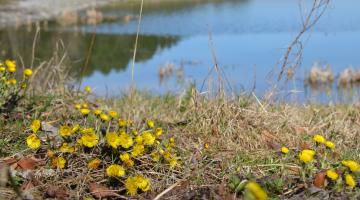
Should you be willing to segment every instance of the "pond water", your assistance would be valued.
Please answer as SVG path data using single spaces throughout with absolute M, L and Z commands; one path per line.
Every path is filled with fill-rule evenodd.
M 301 14 L 298 0 L 211 0 L 209 1 L 164 1 L 160 3 L 145 3 L 139 38 L 138 52 L 134 70 L 134 81 L 137 88 L 149 90 L 158 93 L 173 92 L 182 93 L 190 83 L 195 84 L 199 89 L 207 78 L 210 70 L 214 66 L 211 48 L 215 51 L 218 63 L 233 92 L 239 93 L 244 90 L 251 90 L 255 87 L 255 93 L 261 97 L 271 86 L 275 76 L 269 76 L 270 72 L 278 72 L 279 64 L 287 46 L 301 28 Z M 350 65 L 355 69 L 360 68 L 360 11 L 360 1 L 354 0 L 337 1 L 333 0 L 325 14 L 311 31 L 305 36 L 303 58 L 301 65 L 296 71 L 294 80 L 290 81 L 284 88 L 285 93 L 292 91 L 297 100 L 304 101 L 310 98 L 309 92 L 304 86 L 304 79 L 313 63 L 330 64 L 335 74 L 339 73 Z M 137 25 L 137 15 L 139 7 L 139 0 L 129 3 L 117 3 L 101 9 L 104 16 L 111 16 L 112 20 L 97 25 L 95 42 L 88 67 L 85 73 L 82 84 L 92 86 L 98 95 L 117 95 L 132 84 L 132 72 L 131 63 Z M 38 62 L 51 57 L 56 42 L 61 39 L 69 53 L 68 61 L 72 67 L 73 74 L 78 75 L 84 62 L 94 27 L 89 25 L 61 26 L 52 21 L 46 30 L 42 28 L 35 55 Z M 0 44 L 2 48 L 2 56 L 10 56 L 21 55 L 26 63 L 30 58 L 31 46 L 35 31 L 23 28 L 0 31 Z M 322 94 L 315 94 L 323 102 L 335 97 Z M 303 9 L 309 8 L 309 4 L 301 0 Z M 210 32 L 212 36 L 212 48 L 210 44 Z M 337 99 L 341 93 L 334 92 Z M 335 88 L 335 83 L 330 87 Z

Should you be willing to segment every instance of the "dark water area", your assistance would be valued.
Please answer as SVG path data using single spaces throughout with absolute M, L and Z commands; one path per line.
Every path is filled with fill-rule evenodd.
M 306 1 L 272 0 L 215 0 L 211 1 L 164 1 L 160 3 L 145 3 L 139 38 L 137 57 L 134 70 L 134 80 L 137 88 L 149 90 L 155 93 L 164 93 L 169 92 L 182 93 L 191 83 L 200 88 L 213 66 L 209 32 L 212 36 L 213 48 L 224 76 L 235 93 L 252 90 L 255 84 L 255 94 L 261 97 L 270 89 L 279 70 L 279 61 L 283 56 L 287 46 L 301 28 L 301 10 L 310 9 L 310 4 Z M 342 1 L 331 1 L 329 8 L 314 28 L 304 35 L 303 40 L 304 49 L 301 65 L 295 72 L 295 77 L 283 87 L 283 95 L 286 100 L 305 102 L 309 100 L 321 102 L 357 100 L 358 88 L 340 92 L 336 85 L 336 79 L 342 71 L 350 66 L 355 70 L 360 68 L 360 11 L 360 2 L 355 0 L 344 0 Z M 96 26 L 96 37 L 88 68 L 85 72 L 82 84 L 92 86 L 98 95 L 119 95 L 120 91 L 129 87 L 132 82 L 132 57 L 137 27 L 137 20 L 139 1 L 133 1 L 129 3 L 119 3 L 100 9 L 104 16 L 111 17 L 112 21 L 105 21 Z M 75 25 L 61 26 L 54 22 L 50 22 L 47 29 L 41 28 L 35 56 L 38 63 L 51 57 L 57 43 L 60 39 L 68 53 L 68 63 L 75 77 L 79 75 L 86 56 L 94 29 L 92 25 Z M 35 32 L 27 27 L 4 29 L 0 34 L 1 57 L 22 57 L 25 63 L 29 63 L 31 58 L 31 47 Z M 313 90 L 304 86 L 304 81 L 311 67 L 316 62 L 323 65 L 330 64 L 336 78 L 334 84 L 323 89 Z M 205 85 L 203 91 L 208 90 Z

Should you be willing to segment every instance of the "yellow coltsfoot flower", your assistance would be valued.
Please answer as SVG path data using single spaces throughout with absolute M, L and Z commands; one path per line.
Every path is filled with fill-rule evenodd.
M 135 142 L 138 144 L 142 144 L 143 142 L 143 137 L 141 135 L 137 135 L 135 138 Z
M 108 121 L 110 120 L 108 119 L 110 119 L 108 115 L 104 114 L 100 114 L 100 119 L 105 122 Z
M 326 176 L 332 180 L 332 181 L 336 181 L 337 180 L 339 176 L 338 173 L 337 173 L 333 170 L 330 169 L 326 171 Z
M 133 177 L 128 177 L 125 182 L 125 187 L 127 191 L 127 195 L 128 194 L 132 196 L 135 196 L 137 193 L 138 188 L 136 182 Z
M 82 134 L 82 137 L 77 141 L 79 144 L 89 148 L 91 148 L 97 145 L 99 140 L 99 137 L 93 132 L 88 132 L 90 133 L 86 133 Z
M 132 167 L 134 165 L 134 161 L 133 161 L 128 153 L 124 153 L 119 156 L 121 161 L 128 167 Z
M 134 136 L 138 135 L 138 131 L 137 130 L 133 128 L 131 131 Z
M 150 120 L 147 120 L 147 126 L 150 128 L 154 128 L 155 126 L 154 121 Z
M 134 142 L 132 137 L 124 131 L 120 133 L 119 140 L 121 146 L 126 149 L 131 148 L 129 147 L 133 146 L 133 144 Z
M 170 160 L 171 156 L 171 153 L 168 151 L 164 151 L 162 154 L 165 160 L 168 160 L 166 161 Z M 160 152 L 161 154 L 161 149 Z
M 72 135 L 73 133 L 72 129 L 71 127 L 67 125 L 62 125 L 64 126 L 61 126 L 59 130 L 59 134 L 63 137 L 67 137 Z
M 126 161 L 131 159 L 130 155 L 128 153 L 124 153 L 119 156 L 119 157 L 121 160 L 122 161 Z
M 172 157 L 168 160 L 170 167 L 170 168 L 174 168 L 177 164 L 177 159 L 175 154 L 173 157 Z
M 111 118 L 116 119 L 118 117 L 118 113 L 116 111 L 112 110 L 110 111 L 108 112 L 110 113 L 108 113 L 110 117 L 113 117 Z
M 16 61 L 12 60 L 6 60 L 5 63 L 6 67 L 7 65 L 7 70 L 11 73 L 17 72 L 16 71 Z
M 122 166 L 115 164 L 111 164 L 113 165 L 108 166 L 106 170 L 107 176 L 112 177 L 121 177 L 125 175 L 125 170 Z
M 314 135 L 313 140 L 317 143 L 321 144 L 325 143 L 326 140 L 325 139 L 323 136 L 316 134 L 318 135 Z
M 268 198 L 267 194 L 263 188 L 258 184 L 256 182 L 250 181 L 251 182 L 247 183 L 245 187 L 247 191 L 249 191 L 256 199 L 257 200 L 267 200 Z
M 106 135 L 106 140 L 108 144 L 109 145 L 113 148 L 116 149 L 120 144 L 120 139 L 117 133 L 113 132 L 108 132 Z
M 134 179 L 138 188 L 142 190 L 144 192 L 145 192 L 149 191 L 151 186 L 149 180 L 140 175 L 136 175 L 135 177 L 134 175 Z
M 91 112 L 90 110 L 86 108 L 81 108 L 83 109 L 80 109 L 81 115 L 82 113 L 85 117 L 86 116 Z
M 151 153 L 151 157 L 153 161 L 157 162 L 160 161 L 160 154 L 156 152 L 152 152 L 154 153 Z
M 351 188 L 354 188 L 356 186 L 356 182 L 353 177 L 354 176 L 352 176 L 349 174 L 348 173 L 345 177 L 345 181 L 347 185 Z
M 315 155 L 315 151 L 313 150 L 306 149 L 301 152 L 314 156 Z
M 349 161 L 348 165 L 349 169 L 353 172 L 355 172 L 359 171 L 359 167 L 360 168 L 358 163 L 354 161 Z
M 162 135 L 163 131 L 163 129 L 161 128 L 157 128 L 156 127 L 155 132 L 156 137 L 160 137 Z
M 82 135 L 85 134 L 94 133 L 94 128 L 82 128 L 80 131 L 80 132 Z
M 98 109 L 95 109 L 94 112 L 95 115 L 98 116 L 102 113 L 102 110 Z
M 75 126 L 74 124 L 71 131 L 72 133 L 73 134 L 80 130 L 80 128 L 81 128 L 79 124 L 75 124 Z
M 147 131 L 145 131 L 142 136 L 143 139 L 143 143 L 146 145 L 150 145 L 150 146 L 154 144 L 156 138 L 149 132 Z
M 335 149 L 335 144 L 334 143 L 330 141 L 326 141 L 325 144 L 326 147 L 330 149 Z
M 17 81 L 16 79 L 11 79 L 7 82 L 12 85 L 16 85 Z
M 282 146 L 281 151 L 283 154 L 288 154 L 289 153 L 289 149 L 287 147 L 283 147 Z
M 299 159 L 306 164 L 310 162 L 314 159 L 315 151 L 311 150 L 304 150 L 302 151 L 301 151 L 299 155 Z
M 37 133 L 38 131 L 41 127 L 41 121 L 39 120 L 33 120 L 31 126 L 30 127 L 33 133 Z
M 51 164 L 53 168 L 57 168 L 61 169 L 65 168 L 66 162 L 66 161 L 63 157 L 59 156 L 60 157 L 54 158 L 52 159 Z
M 143 154 L 145 150 L 145 149 L 144 145 L 140 144 L 135 144 L 133 147 L 133 149 L 131 153 L 133 157 L 134 156 L 135 157 Z
M 27 67 L 24 71 L 24 76 L 29 77 L 33 74 L 33 73 L 32 69 L 28 68 Z
M 80 108 L 81 110 L 81 104 L 75 104 L 74 107 L 79 110 Z
M 63 143 L 61 147 L 60 148 L 60 152 L 65 153 L 74 153 L 75 151 L 75 147 L 72 146 L 67 143 Z
M 135 164 L 133 160 L 129 159 L 131 160 L 124 161 L 124 165 L 127 167 L 129 167 L 129 168 L 134 166 L 134 164 Z
M 350 171 L 354 172 L 359 171 L 360 167 L 358 163 L 356 161 L 350 160 L 344 160 L 340 162 L 342 163 L 342 164 L 350 169 Z
M 127 121 L 124 119 L 120 119 L 119 118 L 118 123 L 121 128 L 123 127 L 126 127 L 127 125 Z
M 41 141 L 40 140 L 34 132 L 33 134 L 29 135 L 26 140 L 27 144 L 27 145 L 30 149 L 34 149 L 35 150 L 39 148 L 41 144 Z
M 145 192 L 149 191 L 151 186 L 149 180 L 140 175 L 137 175 L 133 177 L 128 177 L 125 182 L 125 188 L 127 189 L 127 193 L 132 196 L 136 195 L 137 193 L 138 188 L 144 192 Z

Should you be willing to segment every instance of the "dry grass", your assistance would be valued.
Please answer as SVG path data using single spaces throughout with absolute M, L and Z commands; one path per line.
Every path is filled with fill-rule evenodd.
M 117 99 L 92 99 L 93 104 L 105 105 L 119 112 L 123 118 L 133 119 L 135 123 L 141 123 L 150 118 L 155 120 L 165 131 L 168 137 L 175 137 L 179 152 L 182 159 L 182 170 L 174 173 L 153 169 L 149 172 L 162 177 L 153 183 L 153 192 L 142 196 L 142 198 L 152 198 L 173 184 L 178 184 L 164 196 L 171 199 L 182 198 L 198 197 L 196 195 L 218 190 L 220 186 L 226 184 L 231 176 L 236 173 L 246 176 L 262 177 L 280 173 L 281 164 L 281 158 L 278 154 L 280 146 L 286 146 L 293 150 L 299 150 L 304 143 L 309 142 L 313 134 L 320 134 L 335 142 L 341 158 L 350 158 L 359 160 L 359 110 L 357 105 L 339 105 L 335 106 L 315 105 L 297 105 L 277 104 L 261 107 L 257 101 L 248 97 L 232 98 L 215 98 L 211 99 L 201 96 L 194 90 L 189 91 L 185 96 L 175 96 L 171 95 L 157 96 L 144 92 L 129 90 Z M 69 118 L 73 113 L 69 112 L 76 98 L 72 93 L 66 92 L 61 97 L 57 96 L 42 98 L 37 98 L 41 101 L 33 102 L 27 108 L 7 116 L 1 116 L 3 122 L 0 127 L 2 134 L 1 147 L 3 156 L 9 156 L 19 152 L 19 151 L 27 155 L 28 151 L 20 151 L 26 148 L 24 144 L 25 134 L 22 130 L 29 125 L 30 119 L 40 116 L 43 121 L 52 122 L 56 125 L 62 122 L 58 120 Z M 40 189 L 44 188 L 49 184 L 61 185 L 69 189 L 76 183 L 78 190 L 71 190 L 71 196 L 75 198 L 88 193 L 87 183 L 93 181 L 102 182 L 103 174 L 99 175 L 96 171 L 90 174 L 82 168 L 83 164 L 74 162 L 67 170 L 40 180 L 44 183 Z M 82 155 L 76 155 L 76 160 L 82 161 Z M 295 163 L 284 163 L 289 166 L 298 167 Z M 204 148 L 205 143 L 209 145 L 208 149 Z

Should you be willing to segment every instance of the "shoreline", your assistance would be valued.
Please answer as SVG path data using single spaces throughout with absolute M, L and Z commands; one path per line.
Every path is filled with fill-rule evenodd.
M 25 0 L 23 1 L 15 1 L 6 3 L 0 7 L 0 28 L 13 27 L 17 27 L 19 26 L 42 21 L 55 19 L 65 13 L 69 13 L 76 12 L 83 10 L 105 6 L 111 3 L 122 1 L 123 0 L 74 0 L 70 1 L 52 0 Z

